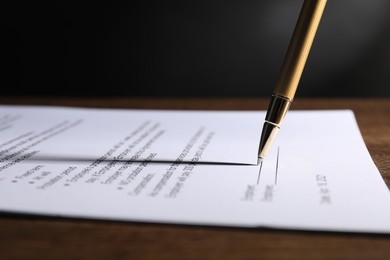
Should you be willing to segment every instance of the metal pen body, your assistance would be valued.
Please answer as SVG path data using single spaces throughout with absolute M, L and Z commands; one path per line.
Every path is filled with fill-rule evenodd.
M 303 5 L 293 34 L 278 77 L 272 98 L 267 111 L 260 142 L 259 153 L 259 158 L 265 158 L 279 130 L 285 116 L 293 100 L 297 88 L 319 24 L 326 4 L 327 0 L 305 0 Z

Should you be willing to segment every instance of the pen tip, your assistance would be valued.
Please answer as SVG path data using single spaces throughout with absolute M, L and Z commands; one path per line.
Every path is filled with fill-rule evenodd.
M 257 165 L 261 164 L 263 160 L 263 158 L 259 157 L 258 160 Z
M 261 136 L 259 148 L 258 157 L 264 159 L 268 152 L 279 130 L 279 126 L 278 128 L 276 125 L 265 122 L 263 128 L 263 130 Z

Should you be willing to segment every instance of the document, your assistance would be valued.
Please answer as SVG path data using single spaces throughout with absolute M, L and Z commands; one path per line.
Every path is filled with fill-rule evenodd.
M 265 113 L 261 111 L 181 111 L 93 109 L 21 106 L 0 106 L 0 212 L 95 219 L 180 224 L 225 226 L 255 228 L 260 227 L 282 229 L 353 232 L 390 233 L 390 192 L 370 157 L 351 111 L 290 111 L 278 136 L 266 159 L 258 162 L 257 153 L 262 125 Z
M 89 109 L 66 108 L 56 107 L 47 108 L 43 107 L 3 106 L 0 110 L 0 143 L 0 156 L 5 155 L 7 160 L 25 152 L 36 158 L 58 160 L 93 160 L 99 157 L 102 161 L 113 160 L 124 161 L 129 160 L 180 161 L 184 161 L 194 156 L 194 145 L 198 142 L 204 142 L 205 149 L 199 158 L 199 162 L 257 164 L 257 153 L 260 140 L 259 131 L 261 132 L 263 118 L 255 112 L 234 112 L 226 113 L 222 112 L 168 111 Z M 149 158 L 153 153 L 153 158 Z

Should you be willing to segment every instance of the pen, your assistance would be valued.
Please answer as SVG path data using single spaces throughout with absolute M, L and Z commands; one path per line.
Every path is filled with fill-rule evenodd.
M 302 7 L 299 17 L 280 71 L 272 97 L 269 104 L 261 136 L 259 150 L 259 158 L 264 159 L 268 152 L 279 130 L 285 116 L 292 102 L 300 79 L 314 38 L 324 10 L 327 0 L 305 0 Z

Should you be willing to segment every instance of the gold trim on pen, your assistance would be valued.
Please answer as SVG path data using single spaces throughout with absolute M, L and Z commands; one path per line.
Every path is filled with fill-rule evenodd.
M 291 102 L 288 98 L 280 96 L 273 95 L 270 102 L 265 119 L 265 124 L 264 122 L 263 128 L 259 150 L 259 158 L 264 158 L 267 154 L 279 130 L 285 116 L 290 106 Z

